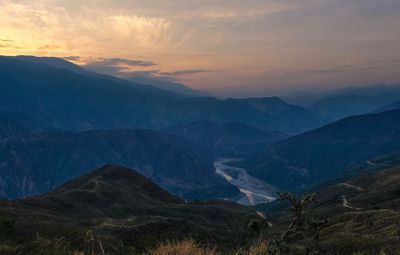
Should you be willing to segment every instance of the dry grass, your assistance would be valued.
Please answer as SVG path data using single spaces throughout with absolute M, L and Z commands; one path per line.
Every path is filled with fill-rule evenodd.
M 265 241 L 259 241 L 251 247 L 250 248 L 248 252 L 248 255 L 263 255 L 267 254 L 268 247 L 268 243 Z
M 268 242 L 263 240 L 256 240 L 253 245 L 248 248 L 239 250 L 235 253 L 232 254 L 235 255 L 266 255 L 268 250 Z
M 148 253 L 148 255 L 202 255 L 217 255 L 217 254 L 214 249 L 206 248 L 202 248 L 197 245 L 193 240 L 186 240 L 176 243 L 168 242 L 160 245 L 160 246 L 153 250 Z
M 147 255 L 223 255 L 215 251 L 215 249 L 207 248 L 203 248 L 198 245 L 192 240 L 186 240 L 180 242 L 172 243 L 174 242 L 169 242 L 162 244 L 154 250 L 150 251 Z M 265 241 L 258 241 L 252 246 L 246 250 L 243 249 L 236 252 L 232 253 L 232 255 L 263 255 L 267 254 L 268 243 Z

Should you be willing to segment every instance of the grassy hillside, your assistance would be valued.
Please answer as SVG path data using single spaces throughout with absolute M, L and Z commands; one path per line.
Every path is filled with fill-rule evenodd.
M 320 231 L 318 248 L 321 254 L 400 254 L 400 166 L 388 168 L 379 171 L 367 173 L 320 188 L 315 195 L 317 203 L 309 209 L 310 213 L 321 218 L 326 217 L 327 221 Z M 266 231 L 266 236 L 274 236 L 284 230 L 288 224 L 288 215 L 282 212 L 288 211 L 288 204 L 280 201 L 273 204 L 257 207 L 271 217 L 275 218 L 278 223 Z M 290 241 L 292 253 L 287 254 L 307 254 L 301 252 L 306 247 L 314 245 L 300 237 Z
M 243 244 L 253 236 L 247 224 L 251 219 L 260 218 L 254 210 L 230 202 L 216 201 L 186 203 L 170 194 L 142 175 L 131 170 L 112 165 L 108 165 L 89 174 L 69 182 L 50 193 L 23 200 L 9 201 L 3 200 L 0 204 L 0 254 L 71 254 L 67 252 L 80 252 L 90 248 L 97 254 L 101 254 L 102 249 L 106 250 L 108 254 L 139 254 L 156 246 L 160 242 L 168 240 L 183 240 L 191 237 L 198 242 L 216 245 L 223 250 Z
M 276 202 L 262 209 L 266 217 L 249 208 L 223 201 L 215 201 L 186 203 L 165 191 L 143 176 L 131 170 L 109 165 L 72 181 L 45 195 L 17 201 L 0 201 L 0 254 L 42 254 L 73 255 L 90 254 L 101 255 L 106 254 L 185 255 L 189 254 L 202 255 L 254 255 L 277 254 L 270 251 L 275 247 L 271 240 L 280 236 L 289 225 L 288 207 L 285 201 Z M 311 206 L 306 212 L 314 217 L 327 219 L 318 232 L 319 238 L 317 244 L 299 235 L 293 235 L 288 239 L 284 254 L 309 254 L 309 247 L 316 248 L 320 254 L 398 254 L 400 250 L 400 166 L 365 174 L 324 187 L 317 192 L 317 204 Z M 260 232 L 256 231 L 255 224 L 259 224 Z

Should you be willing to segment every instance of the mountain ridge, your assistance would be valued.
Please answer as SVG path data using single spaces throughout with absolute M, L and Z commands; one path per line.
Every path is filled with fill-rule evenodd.
M 150 130 L 140 130 L 122 129 L 120 130 L 95 130 L 79 132 L 51 131 L 23 135 L 7 139 L 0 147 L 1 154 L 0 159 L 3 163 L 0 167 L 2 178 L 0 184 L 0 191 L 2 195 L 10 198 L 23 197 L 46 192 L 58 185 L 72 178 L 85 174 L 88 169 L 93 169 L 102 165 L 113 163 L 137 169 L 143 174 L 160 184 L 169 191 L 187 199 L 195 199 L 215 197 L 222 197 L 237 194 L 238 190 L 226 182 L 214 172 L 211 156 L 179 137 Z
M 386 105 L 374 111 L 373 113 L 379 113 L 381 112 L 395 110 L 400 109 L 400 101 L 397 101 L 391 104 Z
M 266 131 L 252 127 L 242 123 L 233 123 L 219 124 L 206 120 L 200 120 L 181 126 L 172 127 L 162 130 L 165 132 L 175 134 L 195 144 L 200 146 L 214 155 L 218 157 L 244 157 L 255 153 L 270 144 L 289 137 L 290 136 L 282 132 L 274 131 Z
M 331 178 L 352 166 L 375 157 L 395 152 L 400 150 L 399 142 L 397 142 L 400 138 L 400 110 L 396 110 L 375 114 L 369 114 L 349 117 L 327 125 L 318 129 L 301 134 L 275 144 L 259 155 L 255 158 L 249 159 L 243 163 L 248 168 L 248 172 L 276 186 L 283 188 L 298 188 L 304 185 L 310 185 L 314 183 Z
M 137 77 L 128 77 L 130 76 L 119 77 L 111 75 L 104 73 L 96 72 L 96 70 L 89 70 L 84 66 L 77 65 L 63 58 L 51 57 L 40 57 L 25 55 L 20 55 L 13 58 L 17 59 L 30 62 L 35 63 L 45 64 L 49 66 L 72 71 L 77 72 L 81 74 L 91 75 L 95 75 L 112 76 L 119 79 L 122 79 L 146 86 L 154 87 L 160 89 L 188 96 L 211 96 L 211 94 L 205 91 L 196 90 L 188 87 L 182 84 L 165 80 L 153 78 Z
M 324 124 L 327 120 L 304 108 L 287 104 L 283 101 L 276 98 L 246 99 L 229 99 L 221 100 L 209 97 L 193 98 L 188 98 L 179 94 L 122 80 L 114 77 L 101 75 L 88 75 L 49 66 L 15 59 L 8 57 L 0 57 L 0 110 L 18 112 L 35 117 L 38 121 L 47 123 L 50 128 L 64 129 L 77 131 L 92 129 L 117 128 L 147 128 L 156 129 L 185 124 L 193 121 L 205 119 L 220 123 L 233 122 L 241 122 L 266 130 L 276 130 L 292 133 L 298 133 Z

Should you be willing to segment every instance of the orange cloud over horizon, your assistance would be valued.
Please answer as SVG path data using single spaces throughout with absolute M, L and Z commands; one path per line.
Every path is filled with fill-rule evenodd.
M 81 56 L 75 63 L 88 64 L 90 60 L 104 58 L 120 58 L 154 63 L 154 65 L 125 66 L 125 71 L 140 72 L 167 73 L 175 75 L 176 79 L 198 89 L 206 89 L 223 95 L 258 95 L 284 89 L 297 90 L 307 88 L 326 88 L 359 84 L 386 83 L 400 82 L 400 33 L 398 27 L 400 23 L 400 3 L 395 0 L 369 1 L 343 0 L 309 0 L 301 1 L 253 0 L 243 1 L 235 0 L 173 1 L 150 0 L 145 2 L 121 0 L 112 1 L 100 0 L 80 1 L 68 0 L 0 0 L 0 55 L 33 55 L 63 57 L 70 56 Z

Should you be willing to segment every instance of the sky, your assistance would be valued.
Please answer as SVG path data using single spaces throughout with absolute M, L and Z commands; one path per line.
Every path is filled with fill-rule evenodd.
M 380 83 L 400 83 L 400 0 L 158 0 L 13 0 L 0 0 L 0 55 L 29 55 L 61 57 L 95 71 L 121 76 L 145 76 L 181 82 L 193 88 L 207 90 L 218 95 L 243 97 L 248 96 L 265 96 L 283 91 L 326 89 Z

